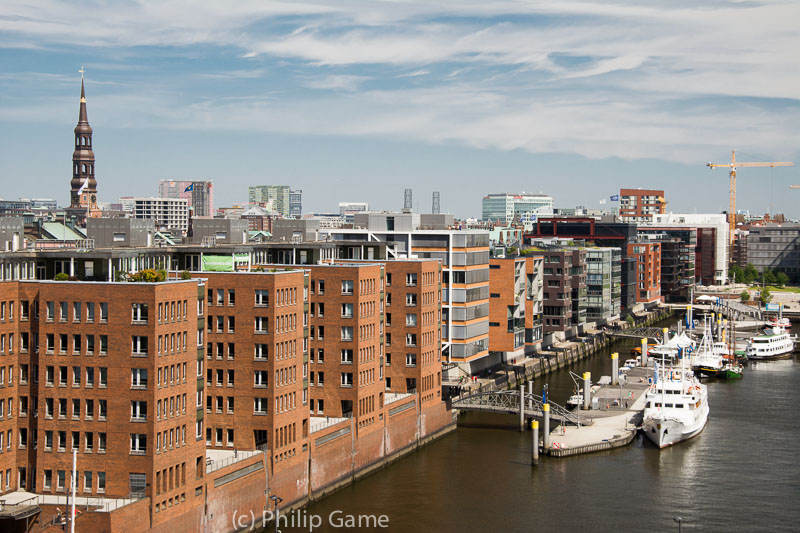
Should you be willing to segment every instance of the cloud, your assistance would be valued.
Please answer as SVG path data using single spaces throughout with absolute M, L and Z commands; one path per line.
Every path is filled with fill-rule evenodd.
M 305 84 L 308 87 L 318 89 L 339 89 L 347 91 L 353 91 L 357 90 L 360 84 L 370 79 L 369 77 L 352 75 L 328 75 L 323 77 L 308 80 Z

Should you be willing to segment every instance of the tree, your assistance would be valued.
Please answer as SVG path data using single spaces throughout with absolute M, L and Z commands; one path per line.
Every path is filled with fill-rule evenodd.
M 69 275 L 65 273 L 57 273 L 54 279 L 56 281 L 66 281 L 69 279 Z
M 763 273 L 763 281 L 765 285 L 774 285 L 778 282 L 777 281 L 776 277 L 772 270 L 768 269 L 765 269 Z
M 748 263 L 745 268 L 743 274 L 744 277 L 743 282 L 750 284 L 757 280 L 759 276 L 757 271 L 753 265 Z
M 769 289 L 765 286 L 761 291 L 760 298 L 759 298 L 761 305 L 765 305 L 771 301 L 773 297 L 770 293 Z
M 729 277 L 736 282 L 741 283 L 745 282 L 744 270 L 737 264 L 732 264 L 729 269 Z
M 151 283 L 156 282 L 164 282 L 167 278 L 167 274 L 165 270 L 161 269 L 157 270 L 153 269 L 145 269 L 128 276 L 128 281 L 135 282 L 147 282 Z
M 776 275 L 776 280 L 777 284 L 779 287 L 783 287 L 789 282 L 789 278 L 787 274 L 783 271 L 779 271 Z
M 749 292 L 745 290 L 746 291 L 742 291 L 740 298 L 742 302 L 746 302 L 750 300 L 750 296 Z
M 192 279 L 191 273 L 188 271 L 182 271 L 180 275 L 181 279 L 183 280 L 187 280 Z

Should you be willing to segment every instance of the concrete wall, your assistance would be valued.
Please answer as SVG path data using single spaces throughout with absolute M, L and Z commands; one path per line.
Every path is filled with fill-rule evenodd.
M 95 240 L 95 247 L 99 248 L 114 247 L 141 247 L 152 246 L 152 242 L 155 231 L 155 225 L 153 220 L 143 219 L 113 218 L 89 218 L 87 232 L 89 238 Z
M 24 247 L 24 222 L 22 217 L 4 217 L 0 219 L 0 251 L 16 251 Z
M 205 237 L 215 237 L 216 244 L 246 244 L 249 227 L 249 221 L 240 219 L 202 219 L 196 218 L 191 220 L 192 235 L 189 240 L 195 244 L 201 243 Z

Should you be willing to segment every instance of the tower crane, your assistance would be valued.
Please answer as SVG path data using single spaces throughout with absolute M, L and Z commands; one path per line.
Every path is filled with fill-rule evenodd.
M 735 150 L 732 150 L 731 163 L 717 164 L 709 162 L 707 166 L 712 169 L 719 167 L 730 168 L 730 205 L 728 214 L 729 226 L 729 245 L 733 244 L 736 216 L 736 171 L 737 167 L 771 167 L 769 168 L 780 167 L 793 166 L 794 162 L 737 162 L 735 158 Z

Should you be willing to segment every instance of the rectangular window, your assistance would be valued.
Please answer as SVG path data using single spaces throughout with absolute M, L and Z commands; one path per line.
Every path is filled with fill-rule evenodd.
M 146 454 L 146 450 L 147 434 L 130 434 L 130 453 L 133 455 L 142 455 Z
M 341 340 L 344 341 L 352 341 L 353 339 L 353 327 L 349 326 L 342 326 L 341 329 Z
M 99 387 L 103 388 L 107 387 L 107 368 L 105 367 L 100 367 L 98 368 L 99 380 Z
M 351 303 L 345 303 L 341 304 L 341 317 L 344 318 L 352 318 L 353 316 L 353 304 Z
M 87 302 L 86 306 L 87 316 L 86 320 L 90 323 L 94 322 L 95 316 L 95 304 L 92 302 Z
M 258 343 L 260 344 L 255 344 L 255 359 L 265 361 L 268 359 L 268 344 Z
M 148 319 L 148 305 L 144 303 L 132 303 L 132 323 L 147 323 Z
M 352 364 L 353 362 L 353 350 L 351 349 L 343 349 L 341 352 L 341 363 L 344 364 Z
M 80 322 L 81 318 L 81 302 L 73 302 L 73 322 Z
M 254 414 L 259 415 L 267 415 L 268 413 L 267 408 L 268 410 L 268 398 L 256 397 L 254 400 Z
M 258 388 L 266 388 L 268 385 L 268 371 L 262 370 L 255 370 L 254 373 L 254 386 Z
M 353 374 L 351 373 L 341 373 L 341 386 L 344 387 L 352 387 L 353 385 Z
M 267 307 L 269 300 L 269 290 L 255 290 L 255 306 L 260 307 Z
M 255 317 L 255 333 L 262 334 L 268 334 L 268 317 Z
M 344 295 L 352 295 L 353 293 L 353 281 L 351 280 L 343 280 L 341 283 L 341 293 Z
M 135 356 L 146 356 L 148 353 L 148 337 L 144 336 L 132 336 L 132 354 Z
M 100 305 L 100 322 L 107 322 L 108 320 L 109 313 L 108 304 L 107 302 L 101 302 Z
M 100 340 L 100 354 L 105 356 L 108 352 L 108 339 L 107 335 L 101 335 L 99 336 Z
M 131 369 L 131 384 L 132 388 L 137 389 L 146 389 L 148 384 L 148 374 L 147 369 L 133 368 L 135 369 Z

